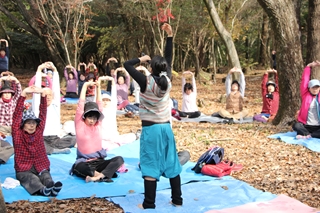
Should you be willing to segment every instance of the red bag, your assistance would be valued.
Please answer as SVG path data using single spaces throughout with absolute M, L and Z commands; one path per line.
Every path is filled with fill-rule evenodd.
M 232 162 L 227 161 L 223 161 L 215 165 L 213 164 L 206 164 L 202 166 L 201 172 L 202 174 L 216 177 L 220 177 L 228 175 L 230 175 L 232 171 L 238 171 L 242 170 L 243 166 L 240 164 L 235 164 Z
M 219 163 L 215 165 L 213 164 L 206 164 L 202 167 L 201 172 L 202 174 L 210 176 L 219 177 L 220 177 L 232 174 L 231 173 L 232 169 L 229 165 L 222 162 Z

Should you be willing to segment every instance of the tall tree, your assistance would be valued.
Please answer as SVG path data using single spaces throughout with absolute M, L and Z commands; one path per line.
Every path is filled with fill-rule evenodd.
M 267 64 L 269 68 L 270 66 L 270 62 L 269 58 L 267 54 L 268 50 L 267 46 L 269 35 L 269 21 L 268 17 L 264 12 L 263 17 L 263 19 L 261 32 L 260 37 L 260 56 L 259 61 L 260 65 L 265 66 L 266 68 Z
M 275 33 L 275 41 L 278 48 L 277 54 L 278 60 L 277 66 L 279 78 L 280 98 L 280 106 L 276 117 L 273 122 L 275 124 L 286 124 L 292 121 L 300 105 L 300 97 L 299 86 L 301 75 L 303 68 L 303 63 L 300 40 L 299 24 L 296 11 L 299 9 L 299 0 L 285 0 L 281 1 L 273 0 L 258 0 L 259 3 L 270 18 L 272 28 Z
M 307 58 L 306 56 L 307 63 L 318 60 L 320 60 L 320 26 L 319 22 L 320 14 L 320 0 L 309 0 L 309 4 L 308 23 L 308 27 L 307 48 Z M 318 79 L 320 79 L 320 69 L 318 66 L 317 68 L 313 68 L 312 77 Z
M 231 35 L 223 25 L 212 0 L 204 0 L 204 4 L 205 3 L 212 21 L 219 35 L 224 42 L 226 46 L 227 52 L 230 60 L 233 67 L 236 67 L 241 68 L 240 62 L 238 56 L 237 51 L 236 49 L 233 41 Z
M 10 19 L 22 29 L 38 37 L 44 44 L 48 50 L 53 61 L 60 70 L 67 64 L 71 64 L 75 66 L 77 61 L 80 50 L 85 40 L 89 22 L 92 14 L 90 8 L 86 4 L 87 0 L 68 0 L 64 1 L 48 0 L 44 1 L 40 0 L 0 0 L 0 11 L 2 12 Z M 19 11 L 21 13 L 15 13 L 15 11 Z

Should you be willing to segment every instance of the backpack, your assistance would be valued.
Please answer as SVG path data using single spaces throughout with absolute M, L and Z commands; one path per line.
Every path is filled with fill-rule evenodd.
M 196 173 L 201 173 L 201 169 L 204 164 L 215 164 L 213 165 L 219 164 L 222 160 L 224 156 L 224 148 L 217 146 L 209 148 L 205 153 L 204 153 L 201 155 L 193 169 Z

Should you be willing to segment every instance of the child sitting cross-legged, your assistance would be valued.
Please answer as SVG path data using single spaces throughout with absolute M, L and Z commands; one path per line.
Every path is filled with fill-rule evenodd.
M 300 85 L 300 92 L 302 101 L 298 116 L 297 121 L 293 126 L 293 131 L 294 129 L 297 133 L 296 139 L 307 139 L 312 137 L 315 138 L 320 138 L 320 122 L 319 107 L 320 98 L 319 94 L 320 88 L 320 83 L 318 79 L 314 79 L 310 80 L 310 76 L 312 68 L 320 66 L 320 61 L 316 61 L 308 64 L 304 69 Z
M 114 79 L 110 76 L 101 76 L 98 80 L 98 81 L 101 86 L 101 81 L 106 80 L 111 82 L 111 96 L 108 94 L 102 94 L 100 102 L 101 101 L 103 104 L 103 108 L 102 112 L 104 116 L 104 118 L 102 121 L 102 147 L 107 150 L 110 150 L 120 146 L 124 144 L 130 143 L 136 140 L 136 139 L 140 136 L 133 133 L 129 133 L 120 135 L 117 129 L 117 122 L 116 118 L 117 106 L 117 92 L 115 83 Z
M 229 72 L 226 78 L 225 84 L 226 88 L 227 99 L 226 100 L 226 108 L 219 111 L 219 115 L 224 118 L 226 118 L 232 123 L 233 119 L 238 120 L 243 118 L 247 116 L 248 114 L 248 110 L 244 108 L 243 104 L 244 102 L 245 84 L 245 80 L 244 75 L 241 69 L 237 68 L 232 68 Z M 235 80 L 231 81 L 232 79 L 232 73 L 236 73 L 234 72 L 239 72 L 240 74 L 240 81 Z
M 201 113 L 198 109 L 196 101 L 197 96 L 197 92 L 195 79 L 193 73 L 190 71 L 185 71 L 184 73 L 183 71 L 182 82 L 182 89 L 183 97 L 182 106 L 182 110 L 178 112 L 180 117 L 195 118 L 199 117 L 201 114 Z M 186 83 L 185 77 L 188 73 L 189 74 L 192 76 L 192 84 L 188 83 Z
M 267 70 L 264 74 L 261 86 L 263 104 L 261 113 L 254 116 L 253 119 L 260 122 L 271 122 L 275 117 L 277 113 L 279 106 L 279 97 L 278 78 L 277 71 L 275 70 Z M 274 73 L 275 75 L 275 82 L 273 81 L 268 80 L 268 74 L 270 73 Z

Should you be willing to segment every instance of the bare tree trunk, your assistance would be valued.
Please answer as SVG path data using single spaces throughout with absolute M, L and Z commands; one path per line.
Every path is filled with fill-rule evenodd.
M 212 0 L 204 0 L 204 4 L 205 3 L 210 16 L 213 23 L 219 35 L 224 42 L 225 43 L 229 58 L 231 61 L 232 66 L 235 67 L 241 68 L 241 67 L 237 52 L 230 33 L 226 30 L 221 21 L 217 12 L 214 4 Z
M 212 72 L 212 74 L 211 81 L 212 79 L 215 84 L 216 82 L 216 59 L 214 46 L 215 42 L 214 37 L 212 37 L 211 40 L 211 46 L 209 50 L 210 50 L 209 53 L 210 51 L 209 58 L 209 68 L 213 68 L 211 70 Z
M 5 203 L 4 198 L 2 192 L 2 187 L 0 182 L 0 212 L 2 213 L 6 213 L 7 212 Z
M 299 88 L 302 70 L 303 70 L 303 63 L 300 40 L 300 34 L 299 27 L 296 16 L 296 9 L 297 0 L 285 0 L 281 1 L 271 0 L 258 0 L 259 3 L 270 18 L 271 24 L 275 34 L 275 41 L 278 48 L 277 54 L 278 60 L 278 68 L 280 95 L 280 103 L 279 110 L 276 117 L 273 122 L 275 124 L 279 124 L 284 125 L 294 120 L 295 114 L 300 105 L 300 93 Z
M 260 56 L 259 61 L 260 65 L 265 66 L 263 67 L 269 66 L 269 59 L 268 54 L 267 45 L 269 34 L 269 19 L 266 13 L 264 13 L 263 16 L 263 20 L 261 32 L 260 43 Z
M 320 0 L 309 0 L 309 8 L 308 27 L 307 48 L 307 64 L 313 61 L 318 60 L 320 61 L 320 25 L 319 21 L 320 15 Z M 315 66 L 312 70 L 312 78 L 319 79 L 320 79 L 320 68 Z

